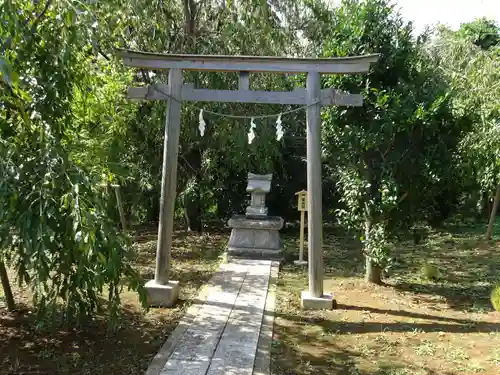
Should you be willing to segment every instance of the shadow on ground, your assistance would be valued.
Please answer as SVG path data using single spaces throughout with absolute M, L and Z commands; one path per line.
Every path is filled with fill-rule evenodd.
M 500 248 L 497 243 L 484 241 L 482 231 L 467 232 L 461 228 L 453 231 L 431 232 L 422 244 L 416 245 L 411 241 L 400 242 L 393 253 L 397 261 L 386 276 L 385 285 L 379 286 L 368 285 L 363 281 L 364 261 L 359 241 L 354 241 L 338 233 L 324 233 L 325 291 L 334 291 L 339 309 L 332 311 L 303 311 L 300 307 L 300 292 L 307 289 L 307 268 L 292 265 L 298 255 L 297 234 L 286 236 L 288 253 L 280 274 L 273 346 L 273 374 L 386 375 L 442 375 L 479 373 L 488 374 L 497 373 L 500 366 L 500 314 L 493 312 L 489 300 L 492 285 L 500 281 Z M 427 280 L 420 269 L 428 262 L 438 269 L 438 277 L 434 280 Z
M 146 319 L 141 312 L 124 309 L 121 327 L 117 332 L 111 333 L 107 332 L 107 322 L 103 319 L 98 319 L 83 330 L 37 330 L 30 310 L 25 307 L 17 313 L 9 314 L 0 312 L 0 325 L 2 332 L 0 339 L 0 366 L 2 374 L 106 374 L 143 374 L 150 360 L 168 335 L 175 327 L 183 311 L 182 305 L 167 314 L 155 313 Z
M 172 265 L 171 278 L 180 281 L 181 289 L 180 302 L 172 309 L 152 309 L 146 313 L 139 305 L 137 295 L 131 291 L 122 293 L 123 315 L 119 329 L 115 332 L 108 332 L 108 323 L 104 317 L 99 317 L 82 330 L 68 329 L 37 330 L 27 294 L 15 289 L 16 299 L 20 307 L 17 313 L 9 313 L 0 305 L 0 375 L 7 375 L 67 375 L 143 375 L 149 363 L 183 315 L 192 298 L 197 295 L 198 289 L 209 280 L 217 266 L 219 256 L 227 239 L 226 235 L 200 236 L 180 233 L 175 233 L 172 255 Z M 141 232 L 134 246 L 136 251 L 134 265 L 146 280 L 154 276 L 156 246 L 156 232 Z
M 423 246 L 412 246 L 408 243 L 398 248 L 396 255 L 400 261 L 387 282 L 399 291 L 419 294 L 420 299 L 429 301 L 428 296 L 441 296 L 450 308 L 460 311 L 491 311 L 489 296 L 492 286 L 500 281 L 500 247 L 498 243 L 484 241 L 481 235 L 472 235 L 452 233 L 431 236 Z M 433 281 L 425 280 L 420 273 L 420 269 L 424 261 L 434 265 L 438 271 L 437 280 Z

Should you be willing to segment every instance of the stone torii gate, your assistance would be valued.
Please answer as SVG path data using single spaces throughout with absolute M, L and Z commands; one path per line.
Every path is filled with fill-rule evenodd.
M 178 298 L 178 282 L 169 280 L 176 186 L 181 107 L 182 101 L 228 102 L 270 104 L 307 105 L 307 158 L 308 222 L 308 238 L 309 290 L 302 292 L 301 303 L 303 308 L 323 309 L 333 307 L 333 296 L 324 293 L 323 286 L 324 271 L 322 235 L 322 184 L 321 161 L 321 126 L 320 111 L 322 105 L 353 106 L 362 106 L 362 95 L 352 95 L 332 89 L 321 89 L 320 74 L 355 74 L 368 72 L 370 65 L 378 60 L 378 55 L 373 55 L 333 58 L 305 58 L 183 55 L 163 54 L 124 50 L 118 50 L 117 55 L 122 58 L 125 65 L 133 68 L 169 70 L 168 84 L 160 84 L 153 87 L 131 87 L 128 91 L 128 98 L 135 99 L 168 100 L 165 131 L 160 210 L 156 261 L 155 278 L 146 284 L 150 305 L 172 306 Z M 298 88 L 290 92 L 250 91 L 249 72 L 300 73 L 307 73 L 307 82 L 306 89 Z M 239 90 L 221 90 L 199 89 L 190 84 L 183 84 L 183 70 L 240 72 Z

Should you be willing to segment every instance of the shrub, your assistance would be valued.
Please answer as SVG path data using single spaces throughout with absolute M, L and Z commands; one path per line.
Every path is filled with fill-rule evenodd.
M 493 289 L 491 293 L 491 297 L 490 297 L 493 308 L 497 311 L 500 311 L 500 283 L 493 288 Z
M 426 263 L 426 264 L 423 265 L 421 269 L 421 272 L 424 277 L 425 278 L 429 280 L 436 280 L 438 277 L 438 271 L 437 267 L 431 264 Z

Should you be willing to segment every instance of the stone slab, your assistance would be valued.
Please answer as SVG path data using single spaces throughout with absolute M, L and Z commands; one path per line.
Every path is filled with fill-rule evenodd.
M 245 214 L 246 212 L 246 216 L 254 216 L 255 218 L 266 217 L 268 213 L 268 211 L 267 207 L 262 207 L 260 208 L 249 206 L 246 209 Z
M 279 270 L 279 262 L 273 262 L 271 266 L 270 274 L 267 297 L 266 298 L 265 309 L 260 332 L 254 364 L 253 375 L 271 375 L 271 355 L 273 336 L 274 317 L 276 298 L 276 293 Z
M 190 325 L 197 315 L 210 291 L 214 286 L 219 284 L 223 278 L 224 274 L 221 270 L 213 276 L 206 285 L 201 288 L 199 294 L 194 300 L 192 305 L 187 309 L 186 313 L 172 333 L 170 335 L 153 359 L 149 365 L 145 375 L 159 375 L 167 362 L 171 354 L 175 349 L 176 346 Z
M 237 248 L 239 247 L 228 246 L 227 250 L 228 256 L 229 261 L 232 261 L 238 258 L 253 259 L 267 259 L 278 260 L 282 259 L 283 255 L 283 251 L 281 250 L 258 249 L 252 248 Z
M 272 271 L 277 274 L 278 261 L 239 259 L 232 263 L 221 265 L 221 269 L 211 280 L 209 286 L 202 289 L 204 294 L 188 309 L 189 317 L 185 317 L 171 335 L 156 357 L 148 370 L 147 375 L 220 375 L 224 374 L 251 375 L 254 371 L 254 365 L 268 370 L 257 374 L 262 375 L 269 375 L 270 347 L 272 340 L 272 329 L 273 315 L 265 316 L 265 311 L 268 307 L 269 301 L 268 289 Z M 271 335 L 268 341 L 269 347 L 268 351 L 257 350 L 262 340 L 263 321 L 266 321 L 266 333 Z
M 265 260 L 245 259 L 235 259 L 235 260 L 231 262 L 231 264 L 241 266 L 270 266 L 275 263 L 271 260 Z
M 252 173 L 248 173 L 247 177 L 248 181 L 247 186 L 247 192 L 251 192 L 255 190 L 262 191 L 267 193 L 270 192 L 272 178 L 272 174 L 261 175 Z
M 145 289 L 147 293 L 148 303 L 149 306 L 160 307 L 170 307 L 174 305 L 178 298 L 179 294 L 179 286 L 178 281 L 174 281 L 170 280 L 166 285 L 157 284 L 154 280 L 149 280 L 145 285 Z
M 261 229 L 266 229 L 279 231 L 284 226 L 284 220 L 280 217 L 275 216 L 255 217 L 250 217 L 243 215 L 234 215 L 229 219 L 228 224 L 231 228 Z
M 203 362 L 211 359 L 216 348 L 223 330 L 223 326 L 221 329 L 208 331 L 191 328 L 187 329 L 171 356 L 169 361 L 177 359 L 182 360 L 180 359 L 191 361 L 199 361 Z
M 294 263 L 295 265 L 304 266 L 308 264 L 308 262 L 304 260 L 300 261 L 302 260 L 295 260 Z
M 232 267 L 226 267 L 226 273 L 231 276 L 230 280 L 226 278 L 216 287 L 211 288 L 210 293 L 205 300 L 205 303 L 199 311 L 197 317 L 193 320 L 192 327 L 194 329 L 210 331 L 218 331 L 224 328 L 235 303 L 246 273 L 247 266 L 243 265 L 232 265 Z
M 301 305 L 302 309 L 308 310 L 323 310 L 321 309 L 332 310 L 336 306 L 336 302 L 333 297 L 333 294 L 326 293 L 321 297 L 314 297 L 307 291 L 302 291 L 301 296 Z
M 226 343 L 220 343 L 217 349 L 221 348 L 221 354 L 218 356 L 212 359 L 207 375 L 222 375 L 226 374 L 248 375 L 252 375 L 256 348 L 256 344 L 252 346 L 251 345 L 242 347 Z
M 176 359 L 174 360 L 169 360 L 165 367 L 160 371 L 159 375 L 205 375 L 210 365 L 210 360 L 198 361 L 192 361 L 186 360 Z
M 266 300 L 271 267 L 271 261 L 263 264 L 255 262 L 253 266 L 249 266 L 247 274 L 234 304 L 234 306 L 219 343 L 215 352 L 207 375 L 231 374 L 234 371 L 240 375 L 252 375 L 262 322 Z

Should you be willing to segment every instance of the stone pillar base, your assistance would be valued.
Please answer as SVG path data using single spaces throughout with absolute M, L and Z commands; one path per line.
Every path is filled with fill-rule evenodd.
M 282 242 L 280 236 L 279 231 L 283 226 L 284 222 L 281 217 L 273 217 L 269 216 L 263 217 L 236 215 L 229 220 L 228 224 L 232 229 L 227 248 L 228 255 L 232 257 L 239 257 L 261 259 L 282 259 Z
M 147 293 L 148 299 L 148 305 L 151 307 L 170 307 L 174 305 L 178 298 L 179 292 L 179 288 L 178 281 L 169 280 L 168 284 L 164 285 L 158 284 L 154 280 L 150 280 L 145 284 L 145 288 Z
M 294 263 L 295 265 L 299 265 L 304 266 L 308 264 L 308 262 L 304 260 L 300 261 L 302 260 L 295 260 Z
M 301 296 L 301 308 L 307 310 L 320 310 L 324 309 L 329 310 L 335 309 L 337 305 L 335 299 L 333 298 L 333 294 L 326 293 L 321 297 L 314 297 L 310 295 L 309 291 L 302 291 Z

